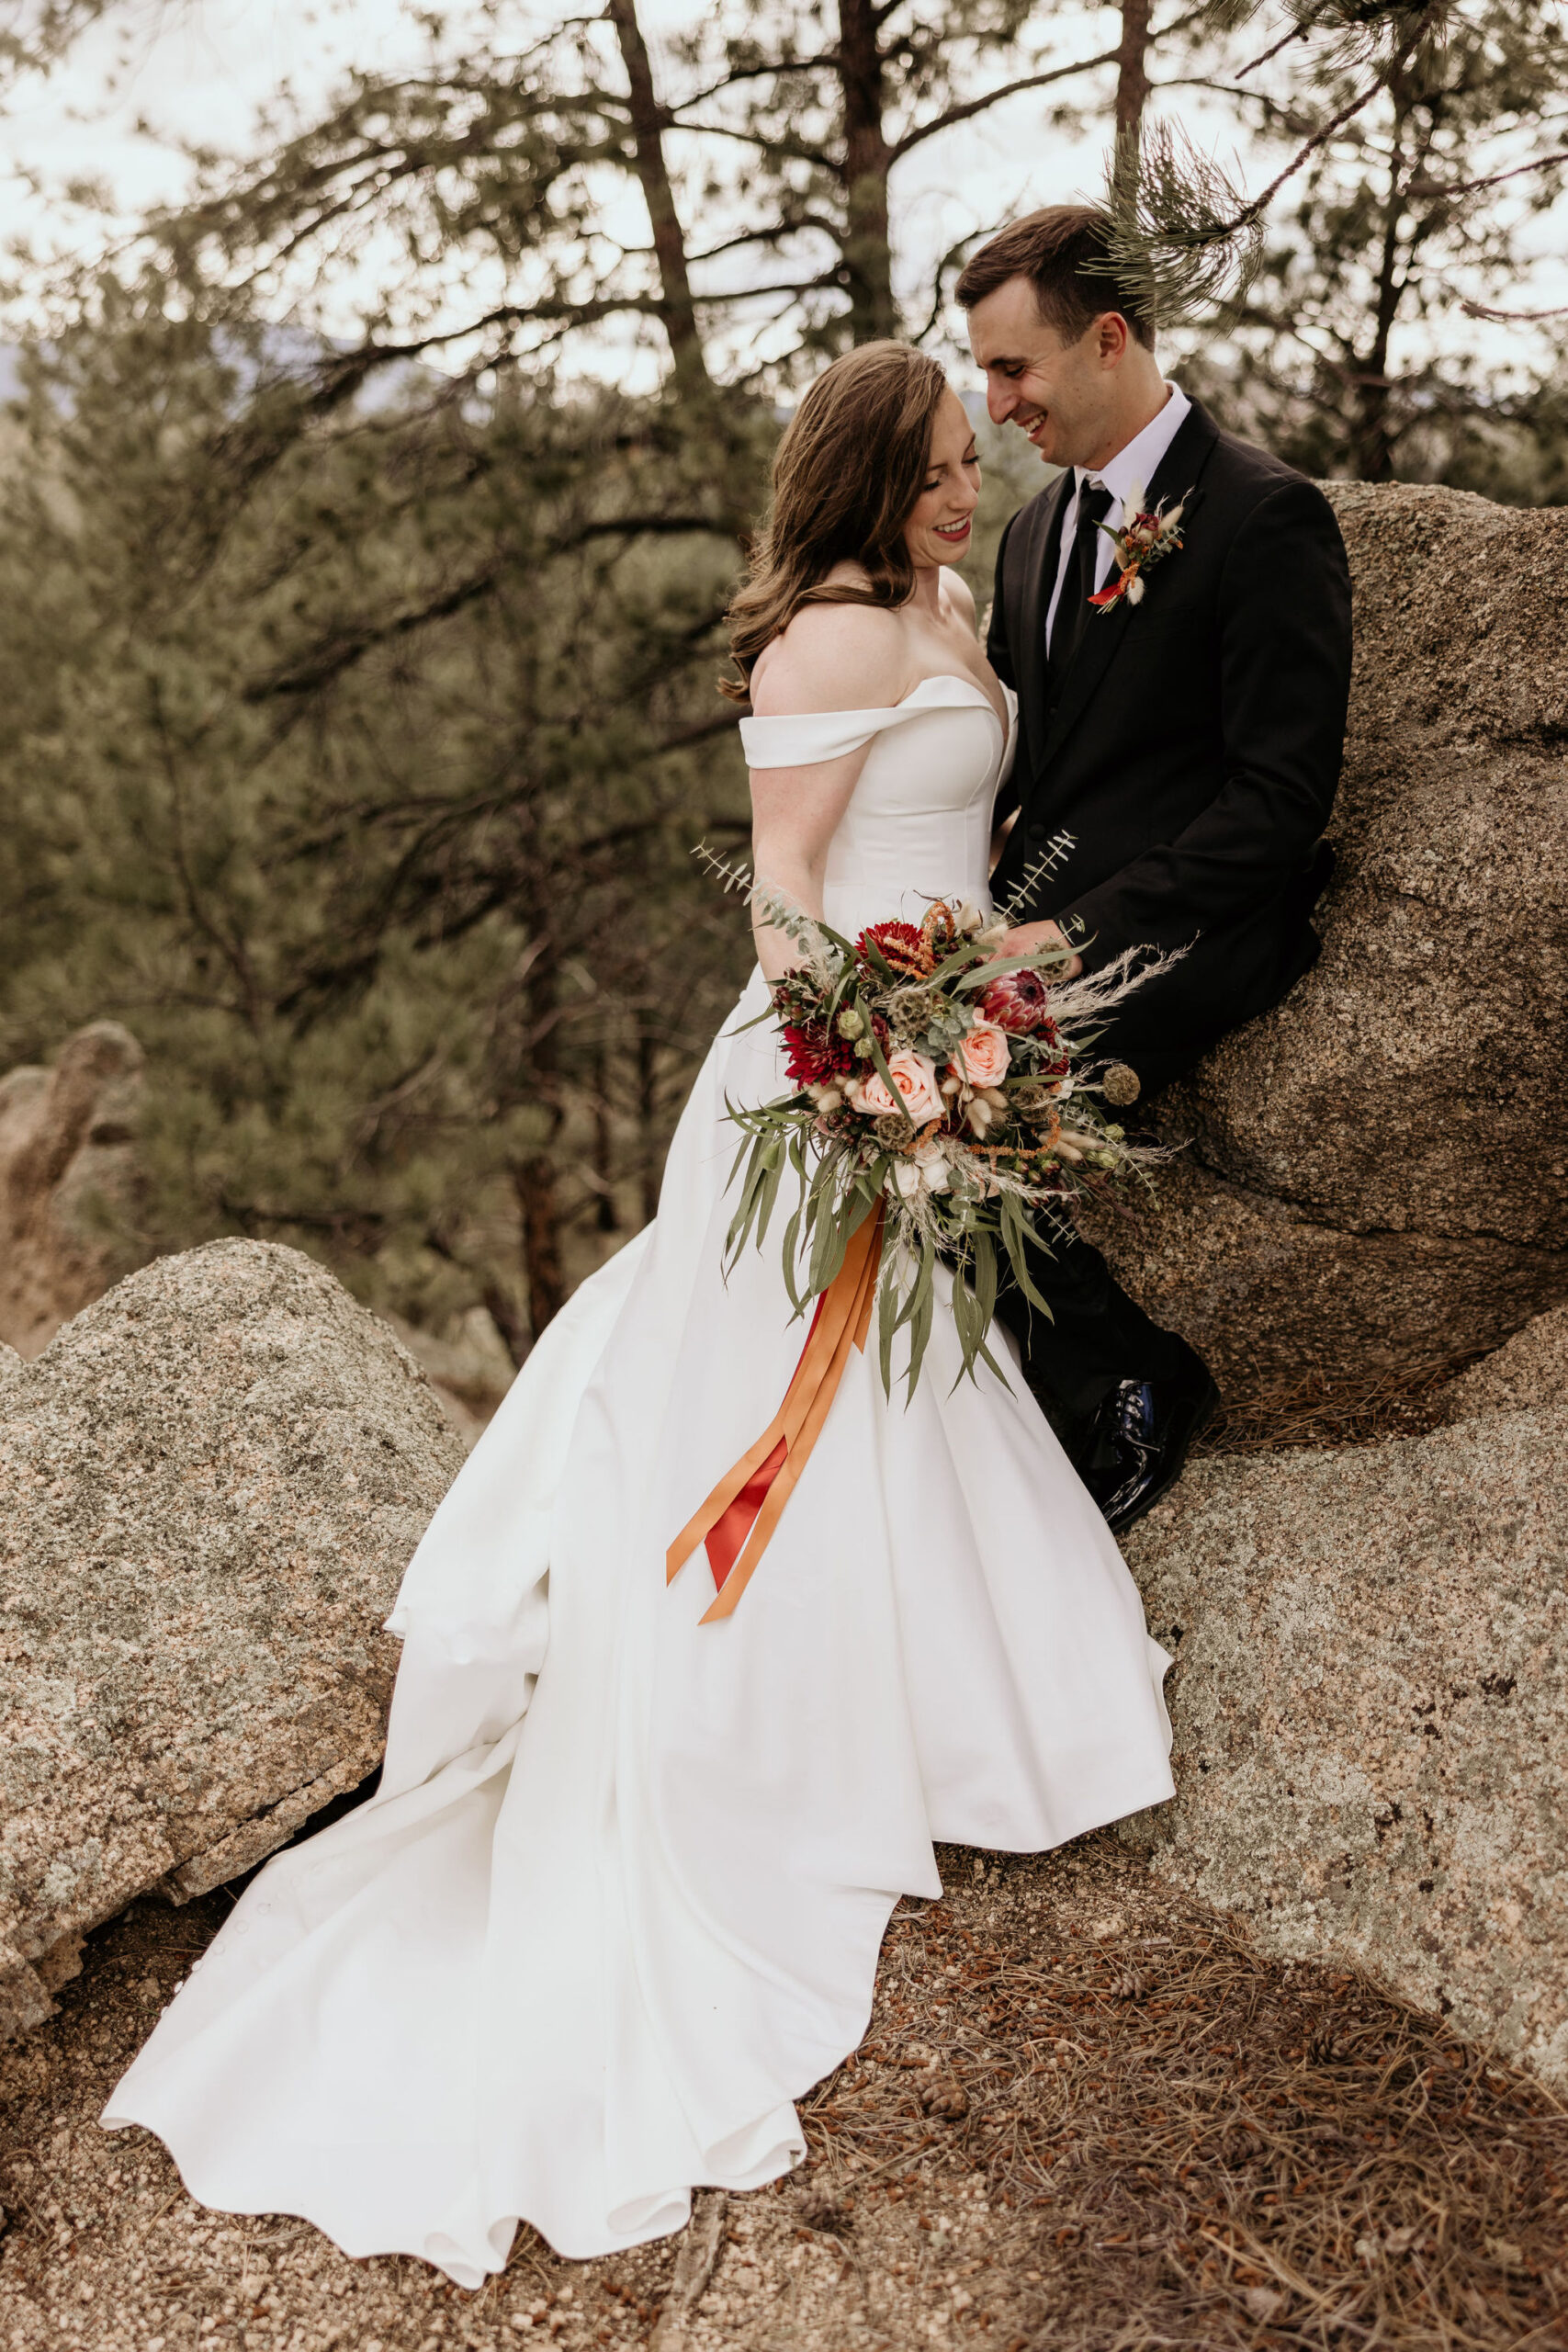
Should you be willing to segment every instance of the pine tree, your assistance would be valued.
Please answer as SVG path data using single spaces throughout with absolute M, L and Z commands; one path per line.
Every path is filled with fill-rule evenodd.
M 1568 475 L 1559 352 L 1535 350 L 1516 330 L 1476 327 L 1474 311 L 1522 279 L 1529 227 L 1562 194 L 1561 119 L 1568 61 L 1562 11 L 1548 0 L 1472 0 L 1445 13 L 1439 35 L 1413 44 L 1371 101 L 1311 157 L 1287 208 L 1271 222 L 1258 273 L 1230 320 L 1215 368 L 1199 372 L 1231 419 L 1311 472 L 1371 480 L 1434 478 L 1529 500 L 1564 495 Z M 1241 104 L 1278 140 L 1300 128 L 1299 67 L 1271 89 L 1241 85 Z M 1320 115 L 1337 115 L 1357 92 L 1358 60 L 1328 56 L 1309 83 L 1308 102 Z
M 118 1014 L 150 1048 L 148 1247 L 181 1246 L 224 1229 L 289 1238 L 325 1254 L 365 1293 L 426 1322 L 482 1298 L 519 1351 L 625 1220 L 639 1221 L 674 1102 L 734 989 L 745 939 L 689 858 L 699 832 L 742 833 L 745 790 L 730 717 L 712 693 L 734 541 L 691 444 L 671 444 L 657 407 L 509 384 L 486 411 L 449 396 L 398 413 L 319 412 L 311 390 L 269 369 L 265 330 L 238 345 L 233 319 L 172 322 L 169 287 L 150 279 L 63 336 L 34 368 L 31 468 L 13 478 L 0 535 L 0 579 L 38 627 L 5 632 L 6 818 L 34 911 L 0 982 L 0 1045 L 8 1058 L 39 1058 L 84 1018 Z
M 1042 136 L 1065 94 L 1120 87 L 1125 108 L 1142 71 L 1132 32 L 1106 45 L 1100 11 L 1077 5 L 1044 19 L 1024 0 L 781 0 L 763 14 L 727 0 L 686 39 L 667 45 L 663 81 L 657 80 L 634 0 L 607 0 L 602 15 L 565 19 L 543 35 L 514 0 L 490 0 L 478 16 L 424 12 L 430 55 L 420 72 L 358 71 L 315 120 L 268 128 L 251 164 L 205 157 L 197 198 L 150 227 L 174 273 L 255 288 L 306 318 L 315 292 L 376 245 L 378 279 L 360 345 L 337 356 L 339 380 L 420 356 L 465 352 L 477 373 L 513 357 L 550 357 L 591 336 L 651 339 L 671 382 L 687 399 L 839 345 L 934 325 L 940 290 L 963 255 L 955 249 L 905 307 L 896 292 L 889 212 L 900 166 L 961 126 L 1025 96 L 1039 103 Z M 629 191 L 638 197 L 647 240 L 617 234 Z M 1149 0 L 1129 0 L 1129 22 L 1149 35 Z M 1190 30 L 1207 18 L 1201 6 L 1175 20 Z

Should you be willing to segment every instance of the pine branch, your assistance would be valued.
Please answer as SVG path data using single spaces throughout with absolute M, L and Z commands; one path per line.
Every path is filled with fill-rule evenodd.
M 1466 315 L 1487 322 L 1515 323 L 1535 323 L 1568 317 L 1568 305 L 1538 311 L 1514 311 L 1485 306 L 1462 299 L 1459 306 Z
M 1427 29 L 1424 15 L 1374 74 L 1304 141 L 1267 187 L 1250 200 L 1212 156 L 1205 155 L 1179 127 L 1165 121 L 1152 125 L 1137 141 L 1119 139 L 1107 164 L 1105 202 L 1112 228 L 1107 255 L 1089 268 L 1112 280 L 1133 315 L 1168 325 L 1190 322 L 1240 301 L 1263 267 L 1265 215 L 1281 190 L 1330 140 L 1370 104 L 1404 65 Z
M 1039 74 L 1021 78 L 972 99 L 956 104 L 905 134 L 890 150 L 890 161 L 897 161 L 929 139 L 974 118 L 1019 93 L 1044 87 L 1115 62 L 1119 53 L 1115 47 L 1094 56 Z
M 1411 180 L 1406 188 L 1407 197 L 1424 201 L 1445 202 L 1498 187 L 1517 178 L 1568 164 L 1568 149 L 1536 158 L 1501 172 L 1465 181 L 1448 184 L 1431 180 Z M 1548 316 L 1555 313 L 1515 314 L 1472 311 L 1472 315 L 1504 316 Z
M 247 682 L 241 689 L 241 700 L 251 705 L 307 695 L 336 680 L 375 650 L 408 637 L 438 621 L 447 619 L 492 593 L 505 573 L 505 560 L 498 559 L 435 596 L 381 619 L 370 621 L 321 648 L 308 659 L 285 665 Z M 538 551 L 539 563 L 570 554 L 599 539 L 705 534 L 733 542 L 734 527 L 721 518 L 683 513 L 673 514 L 638 514 L 600 519 L 583 524 Z M 728 714 L 719 724 L 727 727 L 735 723 Z
M 1162 121 L 1117 141 L 1106 165 L 1105 202 L 1111 224 L 1106 257 L 1089 266 L 1093 274 L 1110 278 L 1131 317 L 1168 325 L 1187 322 L 1241 300 L 1261 269 L 1264 253 L 1260 207 L 1248 205 L 1241 189 L 1213 160 L 1201 153 L 1179 127 Z
M 836 51 L 803 57 L 769 57 L 749 64 L 730 66 L 720 78 L 679 100 L 670 108 L 671 127 L 680 127 L 679 117 L 692 107 L 703 104 L 746 82 L 837 69 L 839 60 Z
M 769 130 L 751 130 L 720 123 L 688 120 L 682 113 L 675 127 L 689 135 L 728 140 L 770 157 L 781 155 L 809 164 L 829 174 L 837 174 L 837 160 L 829 150 L 810 143 L 800 138 Z

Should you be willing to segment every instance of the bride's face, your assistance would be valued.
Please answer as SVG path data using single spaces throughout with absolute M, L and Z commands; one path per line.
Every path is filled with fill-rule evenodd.
M 914 565 L 920 571 L 961 561 L 970 546 L 973 514 L 979 497 L 980 473 L 972 425 L 958 397 L 950 390 L 944 395 L 934 422 L 929 460 L 921 493 L 905 526 L 905 537 Z

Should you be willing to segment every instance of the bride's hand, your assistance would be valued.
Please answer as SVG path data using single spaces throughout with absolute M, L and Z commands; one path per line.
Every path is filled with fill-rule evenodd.
M 1033 956 L 1045 950 L 1069 948 L 1069 943 L 1055 922 L 1045 921 L 1020 925 L 1009 931 L 995 952 L 996 957 Z M 1075 953 L 1070 963 L 1062 968 L 1056 978 L 1065 980 L 1076 978 L 1083 969 L 1082 957 Z

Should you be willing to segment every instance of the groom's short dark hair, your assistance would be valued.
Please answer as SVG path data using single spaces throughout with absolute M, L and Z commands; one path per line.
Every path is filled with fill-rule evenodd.
M 1127 305 L 1113 279 L 1090 266 L 1104 263 L 1110 249 L 1110 218 L 1101 209 L 1085 204 L 1045 207 L 1010 225 L 980 247 L 968 262 L 957 280 L 956 298 L 966 311 L 1014 277 L 1025 277 L 1032 284 L 1041 318 L 1068 342 L 1077 342 L 1098 317 L 1113 309 L 1125 318 L 1136 340 L 1152 350 L 1155 339 L 1153 321 Z

